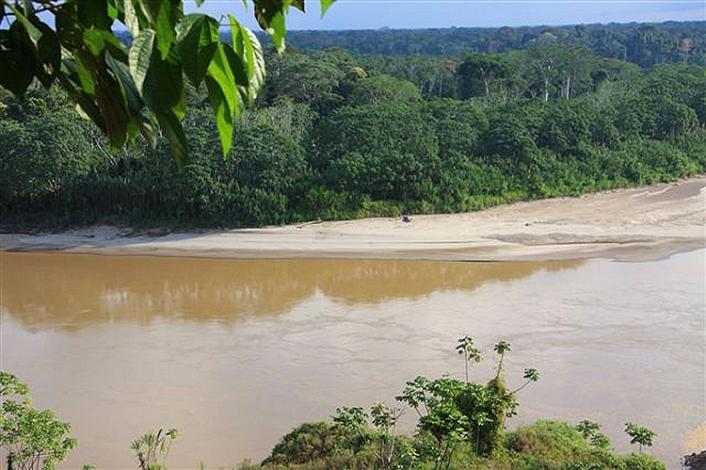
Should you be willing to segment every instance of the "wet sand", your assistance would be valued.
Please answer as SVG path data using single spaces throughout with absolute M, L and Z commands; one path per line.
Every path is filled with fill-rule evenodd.
M 547 260 L 605 258 L 631 261 L 658 259 L 677 253 L 703 247 L 705 243 L 706 201 L 706 176 L 700 176 L 675 183 L 597 193 L 577 198 L 562 198 L 516 203 L 477 212 L 458 214 L 415 216 L 407 223 L 395 218 L 378 218 L 333 222 L 320 222 L 256 229 L 173 233 L 163 236 L 135 235 L 131 230 L 107 226 L 98 226 L 58 233 L 36 234 L 0 234 L 0 248 L 13 251 L 63 250 L 68 252 L 114 255 L 151 255 L 240 258 L 312 258 L 470 260 Z

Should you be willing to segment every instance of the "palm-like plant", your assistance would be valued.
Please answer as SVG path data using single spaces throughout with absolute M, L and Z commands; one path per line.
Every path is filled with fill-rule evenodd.
M 472 338 L 467 335 L 458 339 L 456 349 L 459 354 L 464 356 L 465 374 L 465 382 L 469 383 L 469 362 L 473 361 L 477 363 L 481 361 L 482 358 L 480 350 L 475 346 Z
M 499 361 L 496 374 L 496 378 L 499 378 L 502 372 L 503 362 L 504 357 L 505 353 L 511 351 L 510 343 L 504 340 L 498 342 L 494 347 L 494 351 L 498 353 L 499 357 Z
M 162 428 L 156 432 L 152 431 L 145 434 L 138 439 L 132 442 L 131 448 L 135 453 L 138 460 L 140 470 L 166 470 L 166 461 L 173 441 L 176 437 L 177 433 L 177 429 L 170 429 L 165 432 Z
M 539 371 L 534 368 L 528 368 L 524 370 L 523 379 L 524 377 L 525 381 L 521 386 L 510 393 L 510 394 L 514 394 L 526 387 L 530 383 L 539 381 Z

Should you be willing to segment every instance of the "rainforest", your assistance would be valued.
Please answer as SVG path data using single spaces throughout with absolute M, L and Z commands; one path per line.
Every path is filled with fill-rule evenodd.
M 438 33 L 453 43 L 454 56 L 403 54 L 404 48 L 382 55 L 338 49 L 314 50 L 291 47 L 283 54 L 267 53 L 267 78 L 258 102 L 235 122 L 234 148 L 223 158 L 205 87 L 187 87 L 189 110 L 183 122 L 191 154 L 185 165 L 175 165 L 166 141 L 138 143 L 113 152 L 99 130 L 81 118 L 61 90 L 33 87 L 22 101 L 5 92 L 0 101 L 0 139 L 5 147 L 0 160 L 0 205 L 5 226 L 73 225 L 106 222 L 135 226 L 248 227 L 319 219 L 326 220 L 409 214 L 471 211 L 518 200 L 577 195 L 600 190 L 674 180 L 704 171 L 706 163 L 706 68 L 703 64 L 703 29 L 687 24 L 681 28 L 660 25 L 636 28 L 623 44 L 612 28 L 561 28 L 558 34 L 536 32 L 515 49 L 505 44 L 498 53 L 474 52 L 477 33 L 464 34 L 465 42 L 453 42 L 452 30 Z M 294 33 L 294 44 L 310 45 L 321 36 L 368 51 L 355 32 Z M 368 44 L 379 44 L 378 35 L 425 41 L 427 32 L 368 32 Z M 596 37 L 609 38 L 631 51 L 641 49 L 643 55 L 607 53 Z

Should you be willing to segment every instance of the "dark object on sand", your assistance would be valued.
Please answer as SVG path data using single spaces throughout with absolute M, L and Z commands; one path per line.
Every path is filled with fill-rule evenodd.
M 684 457 L 684 464 L 685 468 L 692 470 L 706 470 L 706 450 L 705 450 L 697 454 L 693 453 Z
M 405 215 L 402 216 L 402 221 L 406 223 L 408 223 L 412 221 L 412 220 L 409 216 Z

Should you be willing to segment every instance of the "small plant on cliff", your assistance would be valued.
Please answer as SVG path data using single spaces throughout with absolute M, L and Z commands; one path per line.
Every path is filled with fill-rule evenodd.
M 150 431 L 131 443 L 131 448 L 137 457 L 140 470 L 166 470 L 166 461 L 173 441 L 177 435 L 177 429 L 170 429 L 165 432 L 162 428 L 156 432 Z
M 393 407 L 389 407 L 381 402 L 377 402 L 371 409 L 370 415 L 372 423 L 377 432 L 377 450 L 373 451 L 382 469 L 391 469 L 395 468 L 396 458 L 400 440 L 396 432 L 398 420 L 404 412 L 403 408 Z
M 604 448 L 610 448 L 610 440 L 606 435 L 600 432 L 601 426 L 600 424 L 587 420 L 581 420 L 575 428 L 581 433 L 585 440 L 595 447 Z
M 649 447 L 653 445 L 653 441 L 656 436 L 655 432 L 645 427 L 628 422 L 625 425 L 625 432 L 630 438 L 630 444 L 638 444 L 638 453 L 641 453 L 643 445 Z
M 469 380 L 469 362 L 473 361 L 477 363 L 481 361 L 482 357 L 479 349 L 475 347 L 472 337 L 466 336 L 458 339 L 456 349 L 459 355 L 464 355 L 465 375 L 465 380 L 467 384 Z

